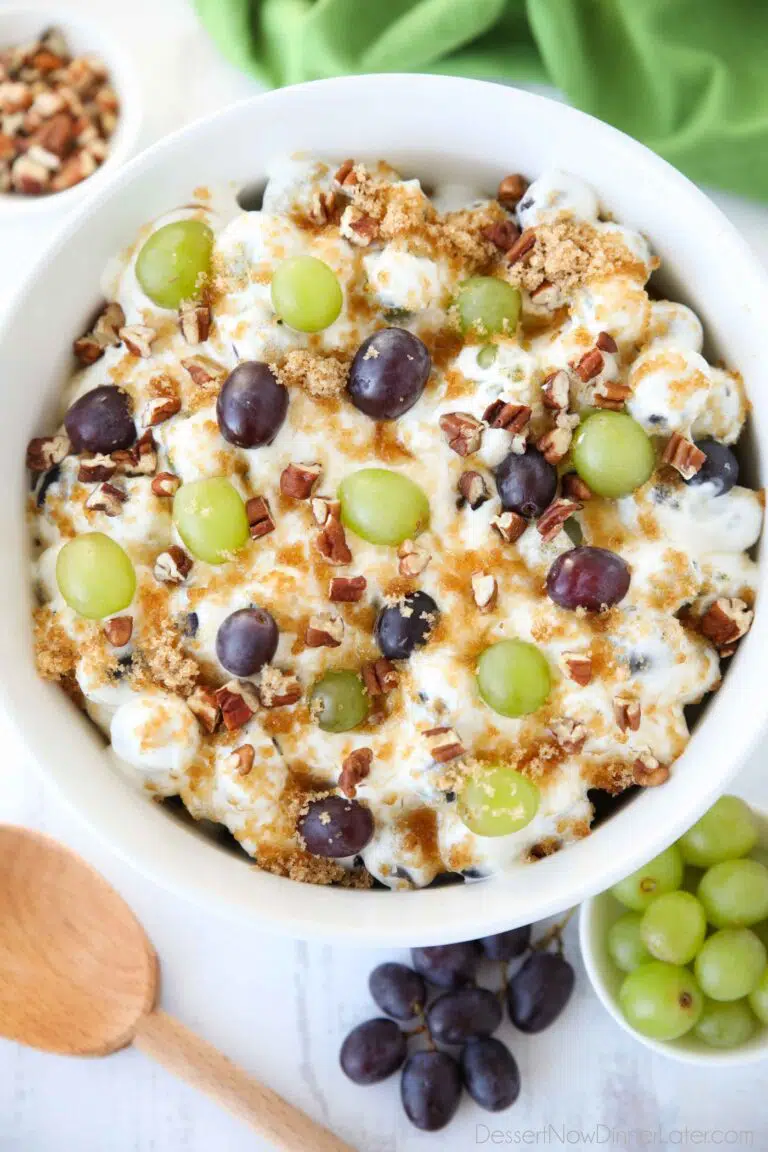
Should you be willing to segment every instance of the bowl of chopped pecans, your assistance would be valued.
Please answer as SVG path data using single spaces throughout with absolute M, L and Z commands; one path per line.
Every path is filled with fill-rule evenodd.
M 471 939 L 555 914 L 609 885 L 673 842 L 720 794 L 765 727 L 768 655 L 760 634 L 767 573 L 754 548 L 761 529 L 768 394 L 761 386 L 768 284 L 746 244 L 700 190 L 639 144 L 573 109 L 506 87 L 445 77 L 383 75 L 339 79 L 278 90 L 234 106 L 165 139 L 110 176 L 72 219 L 21 288 L 0 336 L 4 415 L 0 428 L 5 544 L 0 560 L 0 601 L 5 605 L 0 701 L 34 759 L 79 813 L 125 858 L 177 893 L 277 932 L 383 946 Z
M 137 143 L 141 125 L 140 90 L 133 68 L 121 45 L 98 22 L 95 26 L 57 9 L 34 8 L 24 5 L 0 10 L 0 216 L 68 209 L 130 155 Z

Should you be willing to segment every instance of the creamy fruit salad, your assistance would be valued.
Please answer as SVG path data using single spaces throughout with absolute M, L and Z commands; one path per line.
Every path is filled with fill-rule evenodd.
M 473 880 L 549 854 L 589 834 L 595 797 L 664 783 L 690 737 L 685 709 L 719 686 L 722 663 L 751 625 L 756 571 L 749 553 L 761 530 L 762 494 L 739 485 L 735 445 L 749 411 L 741 377 L 704 359 L 701 323 L 687 306 L 654 298 L 646 284 L 657 263 L 644 236 L 612 220 L 590 187 L 565 172 L 506 176 L 492 200 L 473 187 L 440 186 L 431 194 L 385 165 L 289 158 L 273 167 L 259 210 L 241 211 L 232 195 L 196 189 L 196 202 L 148 224 L 103 280 L 106 305 L 73 347 L 78 367 L 67 387 L 60 430 L 29 444 L 36 654 L 42 676 L 58 680 L 103 731 L 120 766 L 158 799 L 179 796 L 193 817 L 222 823 L 260 867 L 295 879 L 360 886 L 421 887 L 448 873 Z

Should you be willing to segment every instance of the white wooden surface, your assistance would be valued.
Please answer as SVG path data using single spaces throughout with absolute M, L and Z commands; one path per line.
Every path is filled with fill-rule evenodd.
M 163 1005 L 266 1082 L 325 1122 L 363 1152 L 414 1152 L 439 1147 L 460 1152 L 478 1146 L 601 1147 L 768 1147 L 765 1064 L 745 1070 L 702 1072 L 653 1056 L 626 1037 L 600 1007 L 581 972 L 576 995 L 561 1022 L 548 1033 L 529 1038 L 505 1031 L 521 1067 L 523 1091 L 515 1108 L 494 1118 L 465 1102 L 454 1125 L 434 1138 L 411 1130 L 399 1110 L 396 1081 L 365 1090 L 348 1084 L 337 1068 L 337 1051 L 346 1030 L 373 1013 L 367 993 L 367 973 L 385 954 L 273 939 L 202 913 L 170 897 L 119 862 L 38 779 L 11 738 L 1 731 L 0 819 L 41 827 L 78 849 L 116 885 L 144 922 L 163 962 Z M 0 1040 L 0 1152 L 248 1152 L 264 1147 L 247 1130 L 131 1051 L 98 1062 L 67 1060 L 24 1050 Z M 145 141 L 254 90 L 254 86 L 216 58 L 184 0 L 68 0 L 69 7 L 94 12 L 117 26 L 142 65 L 149 104 Z M 0 227 L 0 311 L 10 295 L 26 260 L 48 239 L 52 225 L 36 224 L 32 233 Z M 721 197 L 721 202 L 768 262 L 768 209 Z M 747 793 L 768 807 L 768 780 L 759 755 L 741 779 Z M 575 933 L 570 933 L 571 957 L 576 958 Z

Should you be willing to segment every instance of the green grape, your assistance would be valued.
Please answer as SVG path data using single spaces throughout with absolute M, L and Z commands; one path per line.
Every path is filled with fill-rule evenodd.
M 423 531 L 429 523 L 429 502 L 421 487 L 404 475 L 387 469 L 367 468 L 352 473 L 343 480 L 338 490 L 343 524 L 369 543 L 395 546 Z
M 193 555 L 211 564 L 220 564 L 231 558 L 249 540 L 249 527 L 243 500 L 230 482 L 223 476 L 184 484 L 176 493 L 173 504 L 173 519 L 180 536 Z
M 145 294 L 160 307 L 171 309 L 178 308 L 182 301 L 199 298 L 209 275 L 214 235 L 210 227 L 201 220 L 189 219 L 170 223 L 153 232 L 141 248 L 137 258 L 135 268 L 138 281 Z
M 724 795 L 677 841 L 685 862 L 699 868 L 707 868 L 721 862 L 747 856 L 756 845 L 758 837 L 757 823 L 749 806 L 738 796 Z
M 715 865 L 706 871 L 699 885 L 697 896 L 704 905 L 708 921 L 717 928 L 732 927 L 749 927 L 768 917 L 768 867 L 754 860 L 730 860 Z
M 575 433 L 572 446 L 572 461 L 579 475 L 595 493 L 603 497 L 616 498 L 628 495 L 647 481 L 655 468 L 655 454 L 652 442 L 641 425 L 625 412 L 599 411 L 586 417 Z
M 701 869 L 695 868 L 685 864 L 682 886 L 686 891 L 696 894 L 703 872 Z
M 460 288 L 457 299 L 457 303 L 462 329 L 466 332 L 471 328 L 483 335 L 503 332 L 511 334 L 515 331 L 521 310 L 521 294 L 519 289 L 495 277 L 476 276 L 464 281 Z
M 476 835 L 486 837 L 502 836 L 516 832 L 528 825 L 537 813 L 540 800 L 539 790 L 535 784 L 519 772 L 510 768 L 501 766 L 484 768 L 468 779 L 458 798 L 458 812 L 461 820 Z
M 121 546 L 103 533 L 93 532 L 77 536 L 63 546 L 57 557 L 56 576 L 59 591 L 68 605 L 81 616 L 91 619 L 100 619 L 122 611 L 130 605 L 136 589 L 136 575 L 130 559 Z
M 749 995 L 749 1002 L 753 1011 L 762 1023 L 768 1025 L 768 967 L 766 967 L 761 976 L 756 986 Z
M 719 1002 L 707 999 L 702 1013 L 695 1027 L 695 1035 L 710 1047 L 722 1049 L 735 1048 L 747 1042 L 756 1030 L 757 1022 L 748 1002 L 744 1000 L 729 1002 Z
M 738 1000 L 750 994 L 757 985 L 765 968 L 767 955 L 765 947 L 755 934 L 746 928 L 726 928 L 716 932 L 707 939 L 698 954 L 694 965 L 696 976 L 703 991 L 713 1000 L 722 1001 Z
M 653 959 L 642 939 L 641 932 L 642 917 L 638 914 L 633 912 L 628 912 L 619 918 L 610 928 L 607 941 L 609 954 L 618 968 L 624 972 L 631 972 L 641 964 Z
M 342 289 L 334 272 L 326 263 L 312 256 L 304 255 L 282 260 L 273 273 L 271 287 L 271 298 L 273 307 L 278 316 L 293 329 L 303 332 L 315 333 L 328 327 L 339 317 L 343 303 Z
M 478 366 L 483 369 L 490 368 L 494 363 L 497 357 L 498 350 L 496 345 L 492 344 L 485 344 L 479 350 L 477 354 L 476 359 Z
M 643 912 L 658 896 L 679 889 L 683 879 L 683 866 L 681 857 L 677 846 L 673 845 L 636 871 L 612 886 L 611 891 L 615 898 L 626 907 L 635 911 Z
M 628 1022 L 640 1034 L 661 1041 L 673 1040 L 685 1034 L 697 1023 L 703 1009 L 703 996 L 694 976 L 684 967 L 667 964 L 656 959 L 641 965 L 625 977 L 619 993 L 620 1004 Z
M 750 926 L 751 929 L 765 945 L 768 951 L 768 921 L 762 921 L 758 923 Z
M 678 890 L 661 895 L 647 908 L 642 918 L 642 938 L 648 950 L 654 958 L 673 964 L 684 965 L 690 963 L 695 957 L 705 940 L 707 927 L 705 912 L 700 902 L 690 893 Z
M 369 710 L 369 701 L 360 677 L 353 671 L 349 670 L 327 671 L 322 678 L 314 685 L 310 697 L 310 709 L 320 728 L 325 731 L 337 733 L 345 732 L 355 728 L 365 720 Z
M 495 712 L 512 718 L 535 712 L 546 700 L 551 688 L 551 677 L 548 663 L 544 655 L 535 645 L 519 640 L 502 640 L 486 648 L 479 657 L 477 669 L 477 685 L 482 698 Z

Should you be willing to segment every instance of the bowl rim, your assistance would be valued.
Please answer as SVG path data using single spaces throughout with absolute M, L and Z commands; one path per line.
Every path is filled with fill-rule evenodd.
M 70 211 L 100 187 L 133 153 L 139 140 L 144 118 L 142 93 L 136 66 L 130 53 L 122 44 L 109 24 L 67 7 L 16 3 L 0 8 L 0 45 L 4 45 L 6 36 L 5 27 L 11 28 L 15 19 L 38 19 L 41 28 L 55 25 L 66 35 L 71 29 L 86 38 L 93 36 L 95 54 L 105 57 L 110 80 L 120 99 L 120 114 L 106 159 L 94 173 L 80 183 L 64 191 L 37 197 L 11 193 L 0 193 L 0 224 L 10 221 L 14 216 L 36 218 L 42 215 L 61 214 Z
M 197 868 L 192 878 L 186 861 L 203 856 L 190 831 L 167 819 L 164 837 L 154 835 L 156 825 L 143 815 L 148 804 L 144 796 L 126 796 L 123 808 L 116 812 L 113 795 L 101 779 L 90 780 L 87 786 L 58 769 L 56 743 L 34 719 L 30 705 L 12 676 L 3 676 L 3 711 L 47 779 L 52 780 L 65 800 L 111 849 L 142 873 L 186 899 L 279 934 L 387 946 L 443 943 L 485 935 L 530 920 L 531 908 L 510 910 L 506 903 L 519 898 L 519 885 L 509 875 L 496 875 L 481 882 L 405 893 L 359 892 L 296 883 L 267 873 L 238 882 L 234 869 L 249 870 L 232 857 L 224 864 L 209 869 Z M 433 75 L 388 73 L 314 81 L 246 98 L 184 127 L 155 143 L 105 180 L 90 199 L 62 223 L 54 239 L 29 270 L 0 328 L 0 352 L 23 311 L 43 268 L 55 258 L 107 201 L 122 194 L 136 176 L 151 170 L 157 158 L 187 147 L 198 135 L 215 126 L 218 131 L 255 108 L 262 115 L 305 108 L 315 98 L 354 100 L 356 92 L 386 102 L 409 91 L 409 100 L 434 101 L 443 106 L 473 93 L 479 98 L 546 122 L 553 118 L 580 134 L 598 136 L 618 167 L 624 155 L 684 195 L 737 258 L 751 288 L 768 308 L 768 278 L 740 234 L 703 192 L 658 156 L 617 130 L 577 110 L 532 93 L 483 81 Z M 607 887 L 648 859 L 648 844 L 626 835 L 620 814 L 596 834 L 568 847 L 569 868 L 551 868 L 564 854 L 541 861 L 536 866 L 548 879 L 545 898 L 536 898 L 535 919 L 554 915 Z M 670 799 L 655 823 L 651 854 L 662 850 L 712 804 L 759 738 L 768 702 L 729 734 L 730 761 L 711 773 L 692 804 L 674 806 L 675 774 L 664 788 Z M 758 644 L 754 631 L 743 643 L 719 697 L 733 699 L 743 647 Z M 692 756 L 696 733 L 681 759 Z M 761 584 L 765 584 L 767 567 L 763 563 Z M 113 807 L 103 803 L 109 792 Z

